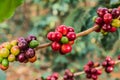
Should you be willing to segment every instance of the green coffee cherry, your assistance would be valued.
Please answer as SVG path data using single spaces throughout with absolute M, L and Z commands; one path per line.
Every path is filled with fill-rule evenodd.
M 2 63 L 3 58 L 1 56 L 0 59 L 0 63 Z
M 29 44 L 30 49 L 31 48 L 34 48 L 38 46 L 39 44 L 40 43 L 36 40 L 32 40 Z
M 69 42 L 68 38 L 64 36 L 63 36 L 60 41 L 61 41 L 61 43 L 65 44 Z
M 6 67 L 9 65 L 9 61 L 7 59 L 3 59 L 2 61 L 2 65 Z

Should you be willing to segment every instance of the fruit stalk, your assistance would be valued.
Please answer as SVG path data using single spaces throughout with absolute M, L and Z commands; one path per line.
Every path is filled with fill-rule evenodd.
M 89 28 L 89 29 L 82 32 L 76 34 L 76 36 L 77 38 L 83 36 L 87 35 L 96 30 L 100 27 L 96 25 L 93 27 Z M 35 49 L 35 50 L 39 50 L 39 49 L 47 47 L 51 45 L 53 43 L 43 43 L 45 44 L 41 44 L 36 48 Z

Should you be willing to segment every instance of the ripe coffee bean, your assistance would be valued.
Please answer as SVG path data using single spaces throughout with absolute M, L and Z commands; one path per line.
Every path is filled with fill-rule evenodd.
M 94 62 L 92 61 L 90 61 L 86 64 L 90 67 L 93 67 L 94 66 Z
M 37 39 L 36 36 L 32 35 L 29 35 L 26 40 L 29 42 L 33 40 L 36 40 Z
M 112 27 L 109 25 L 108 24 L 104 24 L 102 27 L 103 30 L 107 32 L 108 31 L 110 31 Z
M 62 36 L 63 35 L 59 32 L 55 32 L 55 41 L 59 42 L 61 40 Z
M 113 67 L 111 66 L 107 67 L 106 67 L 105 71 L 108 73 L 112 72 L 113 71 Z
M 61 25 L 57 27 L 56 31 L 60 32 L 61 33 L 63 34 L 61 35 L 66 35 L 68 32 L 68 30 L 66 26 L 65 25 Z
M 115 64 L 115 62 L 116 61 L 112 60 L 108 62 L 109 67 L 110 66 L 114 66 Z
M 61 54 L 65 54 L 71 52 L 72 48 L 70 44 L 63 44 L 61 47 Z
M 99 25 L 102 25 L 103 23 L 103 19 L 101 17 L 97 17 L 95 20 L 95 23 Z
M 112 9 L 112 12 L 111 13 L 113 18 L 117 18 L 120 14 L 120 11 L 116 8 Z
M 97 9 L 97 12 L 98 16 L 103 17 L 107 12 L 108 14 L 108 9 L 107 8 L 103 8 L 101 7 Z
M 61 46 L 58 42 L 53 42 L 51 46 L 54 51 L 56 51 L 60 50 Z
M 113 27 L 110 29 L 110 32 L 116 32 L 117 28 Z
M 53 32 L 49 32 L 47 35 L 47 37 L 49 40 L 54 41 L 55 39 L 55 33 Z
M 26 49 L 28 46 L 28 44 L 26 40 L 23 40 L 18 42 L 18 47 L 21 49 Z
M 103 18 L 104 22 L 107 24 L 109 24 L 112 20 L 112 15 L 110 13 L 106 13 Z
M 7 70 L 9 66 L 3 66 L 1 63 L 0 65 L 0 69 L 3 70 Z
M 65 44 L 69 42 L 68 38 L 64 36 L 61 38 L 61 43 Z
M 26 60 L 25 55 L 24 53 L 20 53 L 17 57 L 17 60 L 20 62 L 24 62 Z
M 35 56 L 35 50 L 31 48 L 30 48 L 26 51 L 25 55 L 27 58 L 31 58 Z
M 31 62 L 32 63 L 36 61 L 37 59 L 37 57 L 35 56 L 33 57 L 28 59 L 30 63 Z
M 104 61 L 102 64 L 103 67 L 106 67 L 107 65 L 107 61 Z
M 118 55 L 118 60 L 120 60 L 120 55 Z
M 74 28 L 71 27 L 67 27 L 69 33 L 70 32 L 74 32 Z
M 73 32 L 70 32 L 67 34 L 67 38 L 70 40 L 68 41 L 72 41 L 76 39 L 76 34 Z
M 105 60 L 109 62 L 110 61 L 112 60 L 110 56 L 107 56 Z

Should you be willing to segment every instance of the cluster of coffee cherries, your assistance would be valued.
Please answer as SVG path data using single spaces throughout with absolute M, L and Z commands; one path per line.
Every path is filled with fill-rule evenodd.
M 35 52 L 34 48 L 38 46 L 38 41 L 37 41 L 35 36 L 31 35 L 26 38 L 21 37 L 16 40 L 12 40 L 11 42 L 5 42 L 0 45 L 0 69 L 4 70 L 8 69 L 9 65 L 9 62 L 17 61 L 22 62 L 26 62 L 24 63 L 29 62 L 34 62 L 36 59 Z
M 63 55 L 68 53 L 71 52 L 72 48 L 72 44 L 74 44 L 74 40 L 76 39 L 76 35 L 73 28 L 72 27 L 68 27 L 64 25 L 61 25 L 57 27 L 55 31 L 56 32 L 49 32 L 47 36 L 48 39 L 52 41 L 52 42 L 51 46 L 53 51 L 59 51 L 61 55 L 62 54 Z
M 56 72 L 55 71 L 52 75 L 48 76 L 46 80 L 58 80 L 59 74 Z
M 98 75 L 101 75 L 102 71 L 98 69 L 95 68 L 95 65 L 93 61 L 89 61 L 84 67 L 84 71 L 86 74 L 86 78 L 96 80 L 98 79 Z M 98 64 L 97 66 L 99 66 Z
M 105 60 L 102 64 L 102 66 L 106 69 L 104 70 L 108 73 L 111 73 L 113 71 L 115 63 L 114 59 L 113 61 L 111 57 L 107 56 Z
M 98 15 L 99 16 L 95 17 L 94 18 L 95 25 L 99 26 L 99 29 L 95 31 L 97 32 L 101 32 L 103 34 L 107 34 L 109 32 L 115 32 L 116 31 L 119 26 L 120 28 L 120 19 L 119 21 L 120 13 L 120 8 L 114 8 L 112 9 L 104 8 L 101 7 L 97 9 L 97 13 Z
M 68 69 L 65 70 L 64 78 L 62 79 L 67 80 L 74 80 L 74 74 Z

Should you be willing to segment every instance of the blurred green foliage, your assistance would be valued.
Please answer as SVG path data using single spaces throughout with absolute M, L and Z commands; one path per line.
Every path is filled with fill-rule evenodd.
M 49 42 L 46 37 L 47 33 L 54 30 L 58 25 L 63 24 L 74 27 L 76 33 L 83 31 L 93 26 L 93 24 L 92 17 L 96 15 L 96 9 L 99 7 L 106 7 L 111 8 L 118 7 L 120 3 L 120 0 L 26 0 L 23 6 L 19 8 L 16 10 L 16 14 L 8 21 L 0 25 L 0 35 L 1 39 L 0 40 L 1 42 L 9 40 L 16 38 L 20 36 L 25 36 L 31 34 L 33 34 L 37 36 L 41 44 L 44 43 Z M 42 70 L 44 67 L 51 68 L 51 71 L 55 71 L 63 73 L 63 71 L 67 68 L 71 69 L 74 72 L 83 70 L 83 66 L 89 61 L 87 60 L 92 60 L 96 62 L 100 62 L 108 55 L 114 57 L 116 57 L 120 52 L 120 45 L 119 47 L 120 41 L 119 42 L 120 36 L 120 30 L 116 30 L 118 31 L 114 33 L 109 33 L 108 35 L 104 36 L 102 34 L 94 32 L 88 35 L 78 38 L 73 46 L 73 49 L 71 53 L 64 56 L 59 55 L 59 53 L 55 52 L 52 51 L 50 47 L 43 49 L 38 52 L 38 60 L 34 65 L 34 67 L 39 68 L 38 66 L 40 66 Z M 79 78 L 81 78 L 86 77 L 81 75 Z M 48 75 L 48 71 L 44 74 Z M 46 64 L 50 64 L 49 66 Z M 105 75 L 101 77 L 101 78 L 105 76 Z M 113 80 L 115 80 L 116 79 L 111 79 Z M 106 79 L 109 80 L 111 80 L 110 79 Z

